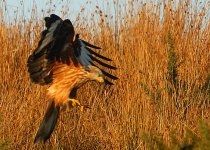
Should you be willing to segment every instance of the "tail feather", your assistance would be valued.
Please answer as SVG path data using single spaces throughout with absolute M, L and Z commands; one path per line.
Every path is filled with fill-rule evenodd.
M 34 143 L 38 143 L 36 142 L 40 141 L 44 143 L 46 142 L 46 140 L 50 138 L 51 134 L 53 131 L 57 122 L 58 117 L 59 113 L 60 107 L 59 105 L 55 106 L 55 102 L 54 101 L 50 101 L 49 105 L 41 124 L 40 125 L 35 137 Z

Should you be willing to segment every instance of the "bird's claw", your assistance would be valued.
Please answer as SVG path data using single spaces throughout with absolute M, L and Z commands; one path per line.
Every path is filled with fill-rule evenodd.
M 79 106 L 81 111 L 83 111 L 85 108 L 92 109 L 88 106 L 90 105 L 82 105 L 78 100 L 74 99 L 69 99 L 68 101 L 72 103 L 70 104 L 74 107 L 75 106 Z

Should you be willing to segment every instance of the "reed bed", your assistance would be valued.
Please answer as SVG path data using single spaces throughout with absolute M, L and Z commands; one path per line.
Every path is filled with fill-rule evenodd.
M 6 13 L 3 8 L 7 1 L 0 2 L 0 99 L 0 149 L 106 149 L 151 149 L 148 139 L 160 138 L 165 145 L 170 147 L 172 141 L 171 134 L 176 135 L 178 142 L 182 142 L 188 130 L 199 137 L 198 127 L 199 121 L 206 121 L 209 127 L 210 114 L 209 75 L 210 32 L 209 15 L 209 2 L 200 4 L 197 0 L 193 3 L 189 0 L 183 1 L 165 1 L 161 3 L 153 2 L 144 3 L 138 0 L 124 1 L 125 6 L 118 0 L 104 1 L 104 9 L 99 6 L 90 7 L 94 12 L 86 15 L 86 7 L 82 8 L 75 20 L 74 25 L 77 33 L 80 33 L 81 38 L 102 48 L 99 53 L 109 57 L 113 60 L 112 64 L 119 68 L 113 73 L 119 77 L 115 84 L 102 90 L 103 86 L 91 83 L 79 89 L 77 97 L 84 103 L 90 105 L 92 109 L 81 112 L 76 108 L 62 110 L 57 126 L 50 139 L 45 145 L 33 144 L 34 136 L 46 109 L 48 101 L 45 96 L 46 88 L 32 83 L 28 76 L 26 63 L 28 57 L 36 47 L 40 36 L 40 32 L 44 29 L 43 18 L 37 17 L 40 12 L 32 11 L 30 20 L 20 16 L 9 24 L 5 18 Z M 61 16 L 68 17 L 69 9 L 61 11 Z M 43 12 L 42 16 L 51 14 L 53 10 Z

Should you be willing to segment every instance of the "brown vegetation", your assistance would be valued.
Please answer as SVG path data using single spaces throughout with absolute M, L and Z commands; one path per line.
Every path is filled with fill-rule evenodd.
M 67 109 L 61 113 L 57 126 L 50 140 L 45 146 L 39 145 L 33 145 L 34 136 L 47 106 L 47 100 L 45 97 L 46 87 L 39 86 L 31 83 L 28 76 L 26 62 L 29 55 L 37 45 L 40 33 L 43 28 L 43 22 L 38 19 L 24 20 L 20 19 L 9 25 L 3 17 L 6 13 L 0 8 L 0 99 L 0 147 L 11 149 L 37 149 L 35 148 L 59 149 L 147 149 L 148 147 L 144 139 L 143 131 L 147 133 L 152 137 L 154 136 L 161 137 L 165 143 L 170 144 L 170 133 L 175 133 L 180 142 L 188 129 L 199 135 L 197 131 L 197 125 L 200 120 L 210 120 L 209 71 L 210 30 L 208 5 L 203 5 L 203 9 L 196 4 L 190 4 L 190 0 L 185 3 L 181 1 L 179 3 L 171 1 L 162 4 L 149 3 L 145 4 L 137 1 L 129 2 L 125 7 L 118 4 L 116 0 L 113 7 L 116 14 L 112 16 L 108 10 L 101 10 L 97 6 L 95 14 L 90 14 L 89 21 L 86 21 L 81 12 L 75 23 L 76 32 L 81 34 L 81 38 L 103 48 L 100 53 L 113 59 L 113 65 L 117 65 L 118 69 L 115 73 L 119 78 L 112 87 L 102 90 L 102 87 L 95 83 L 90 83 L 78 91 L 78 99 L 90 105 L 92 109 L 81 112 L 77 108 Z M 107 8 L 112 6 L 106 4 Z

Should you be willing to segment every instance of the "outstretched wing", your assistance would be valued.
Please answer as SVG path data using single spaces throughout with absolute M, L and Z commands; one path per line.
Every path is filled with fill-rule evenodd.
M 93 51 L 91 48 L 100 49 L 100 48 L 89 43 L 83 40 L 79 39 L 79 35 L 76 35 L 74 42 L 73 40 L 75 32 L 72 23 L 67 19 L 63 21 L 61 18 L 53 14 L 49 17 L 45 17 L 45 22 L 46 30 L 43 31 L 38 46 L 30 56 L 29 56 L 27 64 L 31 80 L 35 83 L 42 84 L 47 84 L 52 82 L 52 69 L 54 65 L 55 61 L 59 61 L 68 65 L 72 63 L 76 66 L 81 65 L 85 67 L 92 65 L 98 67 L 103 73 L 106 77 L 114 80 L 119 79 L 111 74 L 101 69 L 99 65 L 109 69 L 116 69 L 116 67 L 111 66 L 103 61 L 110 61 L 112 60 L 99 54 Z M 105 83 L 112 85 L 112 84 L 109 80 L 105 79 Z
M 38 46 L 34 51 L 29 57 L 27 62 L 28 70 L 29 74 L 30 72 L 30 77 L 33 82 L 40 84 L 46 84 L 51 83 L 52 79 L 52 75 L 51 71 L 55 61 L 57 61 L 65 63 L 69 65 L 71 60 L 73 62 L 76 67 L 78 64 L 78 62 L 74 54 L 73 44 L 74 30 L 72 23 L 67 19 L 63 21 L 61 18 L 56 15 L 53 14 L 49 16 L 51 17 L 47 17 L 46 16 L 45 21 L 46 30 L 43 31 Z
M 117 68 L 108 64 L 102 61 L 112 61 L 112 60 L 97 53 L 92 50 L 91 48 L 97 49 L 101 49 L 102 48 L 93 45 L 79 38 L 79 35 L 77 34 L 74 42 L 75 48 L 75 54 L 79 61 L 83 66 L 87 66 L 91 65 L 95 66 L 100 69 L 105 76 L 106 77 L 115 80 L 119 79 L 117 77 L 105 71 L 99 67 L 99 65 L 109 69 L 113 69 L 113 70 L 117 69 Z M 113 85 L 113 83 L 106 79 L 105 78 L 105 82 L 110 85 Z

